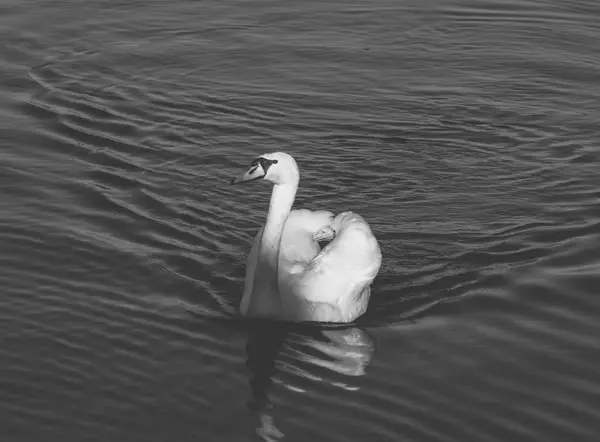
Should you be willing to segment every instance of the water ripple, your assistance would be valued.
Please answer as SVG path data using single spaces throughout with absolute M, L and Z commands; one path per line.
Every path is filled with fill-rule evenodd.
M 197 440 L 200 434 L 216 440 L 248 440 L 253 432 L 264 440 L 484 440 L 594 440 L 598 419 L 597 320 L 600 265 L 597 99 L 597 5 L 593 2 L 426 2 L 306 2 L 302 4 L 191 2 L 108 2 L 98 0 L 79 4 L 41 1 L 34 10 L 13 2 L 0 7 L 6 47 L 0 59 L 5 72 L 0 110 L 4 146 L 0 171 L 1 284 L 5 295 L 0 299 L 2 430 L 16 441 L 55 437 L 62 440 Z M 385 258 L 367 314 L 349 328 L 291 327 L 242 321 L 236 312 L 243 286 L 245 256 L 268 208 L 269 188 L 260 184 L 233 190 L 226 183 L 257 155 L 274 149 L 289 151 L 296 157 L 303 173 L 296 206 L 338 212 L 352 208 L 366 217 L 380 241 Z

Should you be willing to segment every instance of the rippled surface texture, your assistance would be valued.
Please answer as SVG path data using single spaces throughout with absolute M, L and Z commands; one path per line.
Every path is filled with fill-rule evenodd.
M 0 5 L 0 237 L 0 433 L 3 441 L 331 441 L 595 441 L 600 430 L 599 314 L 600 310 L 600 3 L 594 0 L 486 0 L 232 1 L 8 0 Z M 270 187 L 260 182 L 234 189 L 227 185 L 257 154 L 284 149 L 297 158 L 303 176 L 295 206 L 338 212 L 351 209 L 365 216 L 380 241 L 384 258 L 369 309 L 354 328 L 317 330 L 245 323 L 234 316 L 243 286 L 244 259 L 267 210 Z

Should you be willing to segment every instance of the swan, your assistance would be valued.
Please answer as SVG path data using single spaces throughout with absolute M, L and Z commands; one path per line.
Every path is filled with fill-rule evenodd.
M 336 216 L 328 211 L 292 210 L 300 178 L 298 166 L 293 157 L 285 152 L 275 152 L 262 155 L 252 161 L 248 171 L 231 180 L 231 185 L 261 180 L 273 183 L 273 189 L 266 221 L 257 234 L 247 258 L 244 291 L 240 305 L 240 313 L 247 317 L 272 319 L 295 322 L 352 322 L 366 311 L 370 297 L 370 286 L 380 269 L 382 258 L 380 247 L 367 222 L 359 215 L 353 212 L 343 212 Z M 322 250 L 318 241 L 331 240 Z

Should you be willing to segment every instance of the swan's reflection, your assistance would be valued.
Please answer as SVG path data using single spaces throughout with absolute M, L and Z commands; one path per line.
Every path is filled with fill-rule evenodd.
M 275 382 L 291 390 L 302 393 L 323 383 L 349 390 L 358 390 L 355 379 L 365 374 L 374 352 L 374 343 L 372 338 L 365 330 L 356 327 L 320 329 L 309 327 L 290 326 L 271 322 L 254 322 L 250 324 L 247 345 L 247 363 L 250 373 L 250 384 L 252 392 L 252 399 L 249 404 L 250 409 L 256 414 L 260 421 L 257 432 L 265 442 L 280 440 L 284 435 L 275 426 L 271 412 L 272 404 L 269 398 L 269 391 Z

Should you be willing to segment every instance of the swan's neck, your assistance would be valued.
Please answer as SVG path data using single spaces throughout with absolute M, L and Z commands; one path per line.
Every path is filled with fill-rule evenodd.
M 261 242 L 262 256 L 273 260 L 272 263 L 277 263 L 278 253 L 281 239 L 287 219 L 290 213 L 295 197 L 297 186 L 288 184 L 282 185 L 274 185 L 263 235 Z
M 249 309 L 253 310 L 262 315 L 269 312 L 279 316 L 281 309 L 281 301 L 278 288 L 278 271 L 279 251 L 281 240 L 287 219 L 291 210 L 297 190 L 297 184 L 280 184 L 274 186 L 271 198 L 270 205 L 260 244 L 254 285 L 252 293 L 252 301 Z

